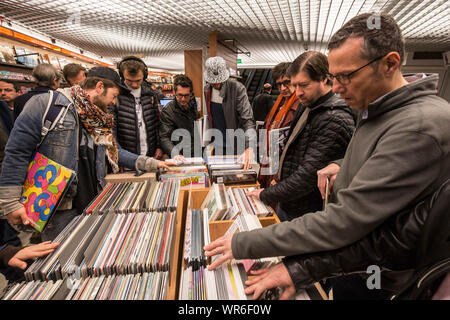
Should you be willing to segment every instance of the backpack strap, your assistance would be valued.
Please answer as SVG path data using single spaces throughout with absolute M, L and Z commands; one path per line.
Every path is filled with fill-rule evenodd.
M 67 112 L 68 108 L 60 108 L 56 107 L 55 103 L 59 93 L 49 89 L 49 98 L 47 106 L 42 119 L 41 139 L 37 147 L 37 149 L 41 145 L 45 138 L 48 133 L 55 128 L 59 121 L 64 117 Z

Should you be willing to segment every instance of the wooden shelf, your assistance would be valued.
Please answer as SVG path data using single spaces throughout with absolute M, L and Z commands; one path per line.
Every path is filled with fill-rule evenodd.
M 0 62 L 0 66 L 3 66 L 14 67 L 23 69 L 32 70 L 35 68 L 24 65 L 8 63 L 4 62 Z
M 35 81 L 27 80 L 11 79 L 4 78 L 0 78 L 0 82 L 2 80 L 6 80 L 16 82 L 25 83 L 36 84 L 36 82 Z
M 180 190 L 178 200 L 176 223 L 174 237 L 172 241 L 172 253 L 170 261 L 169 278 L 169 285 L 166 300 L 178 300 L 178 295 L 180 283 L 179 280 L 181 277 L 181 271 L 183 267 L 183 252 L 184 248 L 185 226 L 186 215 L 189 192 L 188 190 Z

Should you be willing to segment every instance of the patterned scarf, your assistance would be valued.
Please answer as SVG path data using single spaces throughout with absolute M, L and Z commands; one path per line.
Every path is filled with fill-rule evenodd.
M 72 94 L 74 102 L 74 105 L 79 116 L 81 123 L 89 135 L 93 140 L 95 145 L 102 145 L 106 147 L 106 154 L 114 173 L 119 172 L 118 159 L 118 149 L 117 144 L 113 136 L 114 117 L 111 115 L 106 113 L 100 108 L 92 103 L 88 94 L 78 86 L 74 86 L 72 89 Z

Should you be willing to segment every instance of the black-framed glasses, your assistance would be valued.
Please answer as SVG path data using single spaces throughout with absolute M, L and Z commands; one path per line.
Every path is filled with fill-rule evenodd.
M 379 60 L 385 56 L 383 55 L 384 56 L 380 56 L 372 60 L 366 64 L 359 68 L 347 74 L 341 74 L 333 75 L 330 73 L 328 73 L 328 77 L 332 80 L 336 79 L 339 83 L 343 85 L 347 85 L 351 82 L 350 79 L 352 75 L 369 65 L 378 60 Z
M 188 99 L 193 95 L 191 94 L 186 94 L 184 95 L 180 94 L 176 94 L 176 97 L 179 99 L 184 99 L 182 98 Z
M 277 87 L 277 88 L 281 88 L 281 85 L 284 85 L 286 87 L 290 85 L 291 83 L 292 82 L 288 79 L 286 80 L 285 80 L 281 82 L 277 82 L 275 83 Z

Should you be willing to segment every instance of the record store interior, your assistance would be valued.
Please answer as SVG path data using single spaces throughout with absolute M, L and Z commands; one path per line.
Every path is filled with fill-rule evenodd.
M 154 0 L 150 1 L 112 0 L 1 0 L 0 9 L 0 300 L 126 300 L 243 301 L 308 300 L 450 300 L 450 6 L 448 0 Z

